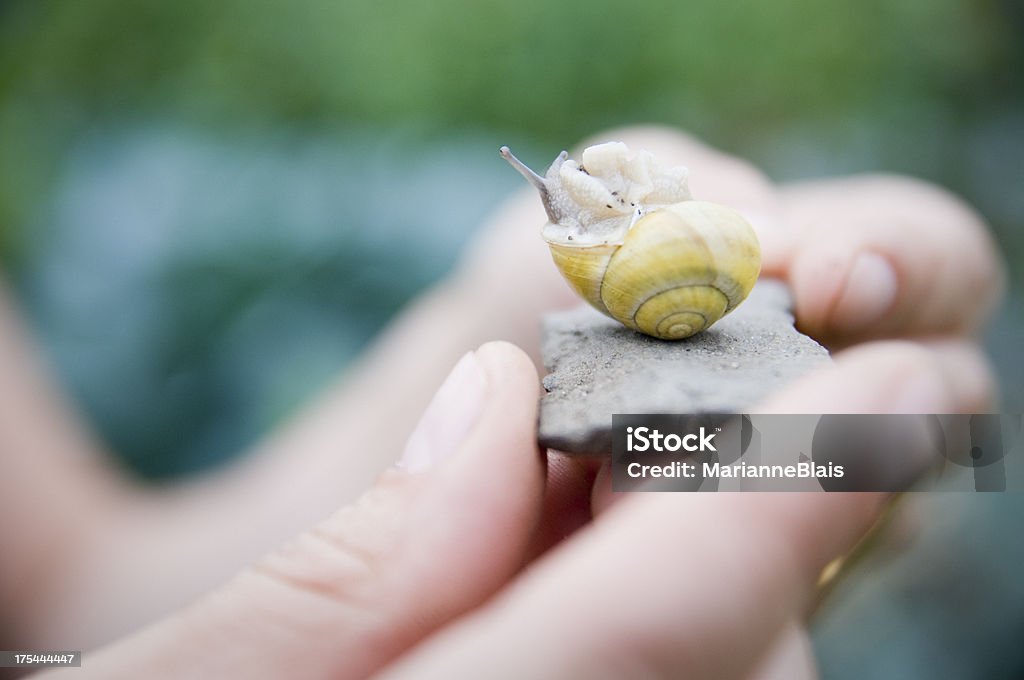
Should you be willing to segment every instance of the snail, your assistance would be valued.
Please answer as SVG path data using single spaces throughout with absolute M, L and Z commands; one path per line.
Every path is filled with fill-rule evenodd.
M 684 167 L 664 167 L 647 151 L 632 153 L 624 143 L 610 142 L 585 148 L 580 163 L 570 159 L 564 150 L 541 177 L 503 146 L 499 153 L 538 190 L 550 221 L 541 229 L 558 269 L 575 291 L 598 310 L 630 328 L 660 339 L 679 340 L 703 331 L 739 305 L 747 297 L 760 272 L 760 246 L 752 228 L 737 211 L 719 204 L 692 200 L 688 186 L 688 170 Z

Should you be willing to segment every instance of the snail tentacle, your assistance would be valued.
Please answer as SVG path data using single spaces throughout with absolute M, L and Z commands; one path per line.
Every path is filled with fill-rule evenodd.
M 510 150 L 508 146 L 503 146 L 498 150 L 504 159 L 508 162 L 532 185 L 538 190 L 548 217 L 552 222 L 558 222 L 564 218 L 557 209 L 551 195 L 551 190 L 549 186 L 549 180 L 541 176 L 515 156 Z M 553 171 L 557 172 L 557 168 L 569 155 L 564 150 L 556 159 L 549 170 L 549 174 Z

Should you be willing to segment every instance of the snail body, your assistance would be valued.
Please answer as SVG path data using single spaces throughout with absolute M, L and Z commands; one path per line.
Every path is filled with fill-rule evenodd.
M 586 148 L 579 164 L 561 153 L 543 178 L 530 170 L 503 147 L 501 154 L 539 190 L 550 220 L 542 230 L 555 264 L 572 288 L 592 306 L 628 327 L 654 337 L 667 340 L 683 339 L 706 329 L 740 304 L 751 291 L 760 271 L 760 247 L 752 228 L 735 210 L 718 204 L 690 199 L 685 168 L 663 168 L 645 151 L 633 156 L 622 143 L 609 143 Z

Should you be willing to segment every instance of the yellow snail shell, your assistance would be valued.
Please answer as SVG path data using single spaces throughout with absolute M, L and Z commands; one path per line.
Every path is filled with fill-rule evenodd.
M 662 168 L 649 153 L 631 154 L 623 143 L 607 143 L 586 148 L 579 163 L 568 159 L 563 151 L 542 178 L 502 147 L 501 154 L 539 190 L 550 220 L 541 232 L 550 248 L 556 266 L 573 288 L 592 306 L 630 328 L 663 340 L 683 339 L 704 330 L 741 304 L 754 286 L 760 271 L 760 246 L 752 228 L 736 210 L 718 204 L 690 199 L 685 168 Z

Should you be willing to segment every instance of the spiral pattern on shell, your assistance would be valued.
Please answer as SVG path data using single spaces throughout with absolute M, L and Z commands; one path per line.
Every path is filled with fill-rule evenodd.
M 595 308 L 631 328 L 655 337 L 668 340 L 683 339 L 706 329 L 746 299 L 760 272 L 760 247 L 752 228 L 736 211 L 718 204 L 691 200 L 672 204 L 643 216 L 628 231 L 621 245 L 578 246 L 549 242 L 555 264 L 574 289 Z

